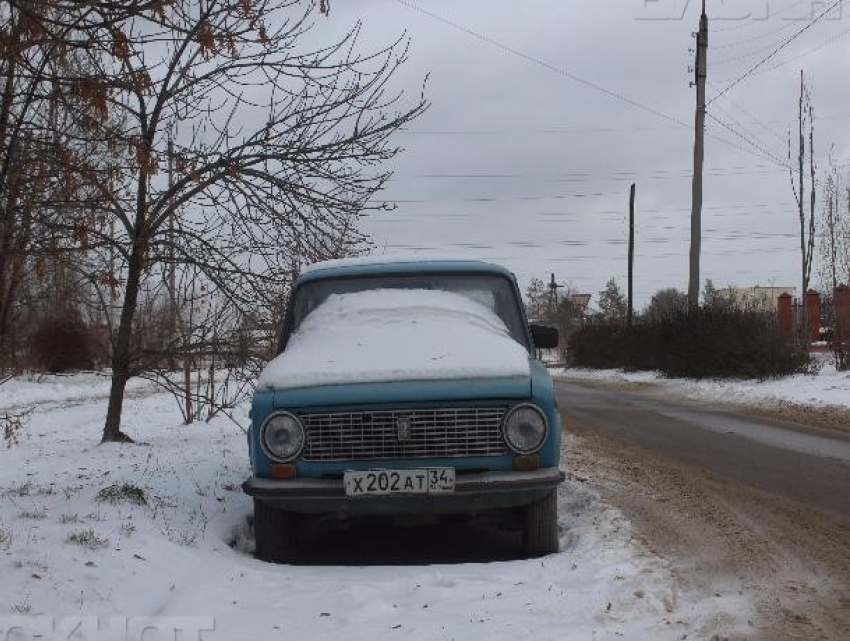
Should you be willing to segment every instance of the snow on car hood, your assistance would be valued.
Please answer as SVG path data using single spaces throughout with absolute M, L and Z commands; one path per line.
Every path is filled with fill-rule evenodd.
M 275 389 L 351 383 L 526 376 L 530 375 L 527 350 L 512 338 L 501 319 L 490 309 L 462 295 L 442 291 L 385 289 L 333 295 L 305 317 L 298 329 L 291 336 L 284 352 L 269 363 L 259 378 L 259 387 Z

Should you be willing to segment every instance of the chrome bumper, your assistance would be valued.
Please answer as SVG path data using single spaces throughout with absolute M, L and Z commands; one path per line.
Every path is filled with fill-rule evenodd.
M 242 487 L 246 494 L 272 506 L 297 512 L 318 513 L 328 512 L 390 514 L 415 513 L 454 513 L 521 506 L 537 500 L 565 480 L 565 473 L 556 467 L 532 471 L 489 472 L 457 475 L 454 493 L 434 495 L 393 495 L 354 497 L 346 496 L 342 479 L 306 479 L 282 480 L 251 477 L 243 483 Z

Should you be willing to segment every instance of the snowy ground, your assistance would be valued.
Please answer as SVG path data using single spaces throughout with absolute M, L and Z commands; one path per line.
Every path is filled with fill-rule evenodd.
M 827 358 L 822 357 L 818 374 L 791 376 L 783 379 L 762 381 L 748 380 L 710 380 L 668 379 L 656 372 L 641 372 L 629 373 L 618 370 L 596 370 L 572 368 L 551 370 L 554 376 L 640 383 L 652 383 L 688 397 L 703 400 L 746 405 L 767 406 L 785 403 L 791 403 L 803 405 L 842 407 L 850 409 L 850 371 L 838 372 Z
M 227 419 L 183 427 L 175 400 L 143 383 L 135 383 L 125 406 L 124 429 L 141 442 L 135 445 L 97 445 L 109 381 L 89 374 L 69 378 L 47 377 L 40 382 L 15 380 L 0 388 L 0 410 L 37 405 L 16 446 L 0 451 L 0 639 L 17 615 L 160 617 L 166 627 L 181 617 L 204 617 L 189 620 L 187 629 L 210 628 L 199 638 L 232 641 L 290 638 L 391 639 L 514 639 L 519 635 L 537 639 L 644 638 L 676 639 L 745 634 L 751 606 L 742 598 L 682 593 L 664 562 L 646 552 L 631 536 L 629 524 L 580 479 L 569 480 L 560 491 L 562 553 L 539 560 L 407 566 L 272 566 L 252 558 L 250 529 L 246 524 L 252 505 L 238 487 L 248 473 L 245 438 L 241 430 Z M 98 500 L 100 490 L 125 483 L 143 489 L 146 504 L 136 505 L 126 498 L 114 502 Z M 84 624 L 71 639 L 93 639 Z M 47 625 L 48 619 L 25 619 L 25 625 Z M 71 626 L 67 617 L 59 625 Z

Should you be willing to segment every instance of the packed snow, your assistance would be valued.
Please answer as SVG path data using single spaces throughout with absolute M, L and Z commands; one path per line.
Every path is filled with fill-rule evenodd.
M 253 559 L 249 518 L 253 505 L 238 487 L 249 472 L 244 432 L 226 418 L 184 426 L 172 397 L 141 383 L 125 404 L 124 427 L 139 443 L 97 445 L 105 408 L 106 383 L 84 375 L 81 379 L 44 377 L 41 382 L 17 380 L 11 388 L 0 387 L 0 412 L 38 397 L 38 404 L 17 445 L 0 452 L 0 630 L 11 621 L 45 622 L 20 616 L 60 617 L 67 630 L 76 617 L 151 617 L 143 620 L 206 630 L 201 637 L 207 641 L 259 641 L 284 638 L 397 639 L 515 639 L 520 636 L 538 639 L 709 638 L 715 633 L 745 635 L 751 606 L 738 595 L 697 595 L 681 591 L 667 566 L 632 537 L 628 523 L 582 480 L 573 477 L 559 490 L 561 553 L 542 559 L 467 563 L 388 565 L 355 558 L 352 565 L 275 566 Z M 344 532 L 332 533 L 335 546 L 347 540 Z M 379 534 L 390 545 L 399 533 Z M 82 633 L 68 639 L 95 639 Z
M 528 351 L 512 338 L 501 319 L 487 307 L 462 295 L 450 292 L 426 290 L 379 289 L 345 294 L 334 294 L 307 315 L 290 339 L 285 351 L 266 367 L 259 380 L 260 387 L 287 388 L 365 382 L 529 376 Z
M 850 371 L 838 372 L 828 356 L 823 355 L 818 357 L 819 370 L 812 374 L 800 374 L 774 380 L 714 380 L 670 379 L 657 372 L 624 372 L 620 370 L 596 370 L 572 368 L 552 370 L 553 375 L 580 378 L 621 381 L 635 383 L 652 383 L 694 399 L 746 405 L 769 406 L 785 403 L 792 403 L 801 405 L 842 407 L 850 409 Z

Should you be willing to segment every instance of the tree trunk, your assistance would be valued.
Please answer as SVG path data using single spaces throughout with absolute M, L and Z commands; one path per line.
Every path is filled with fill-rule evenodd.
M 194 420 L 191 395 L 191 372 L 193 365 L 187 346 L 183 362 L 184 372 L 184 397 L 185 403 L 184 418 L 185 424 L 192 424 Z
M 128 270 L 127 284 L 120 321 L 112 355 L 112 377 L 108 408 L 101 442 L 132 442 L 132 439 L 120 430 L 125 387 L 130 377 L 131 341 L 134 317 L 137 305 L 142 267 L 141 258 L 143 251 L 139 243 L 136 243 L 131 254 Z

